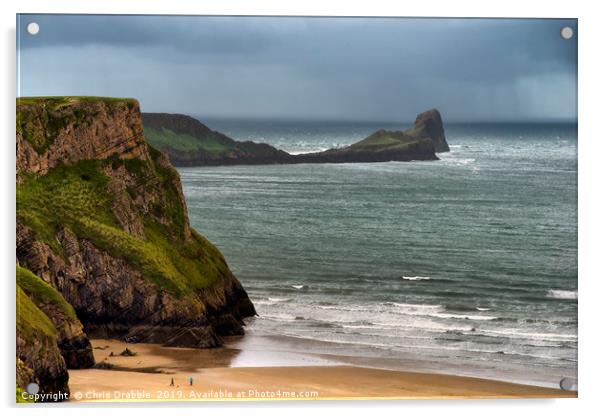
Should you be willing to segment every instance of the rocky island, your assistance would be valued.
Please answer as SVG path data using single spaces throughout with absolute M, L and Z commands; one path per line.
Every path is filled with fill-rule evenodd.
M 418 115 L 412 127 L 404 131 L 395 131 L 379 130 L 362 140 L 347 147 L 331 149 L 321 152 L 294 155 L 278 149 L 268 144 L 249 141 L 237 141 L 219 132 L 213 130 L 192 117 L 180 114 L 142 113 L 145 135 L 152 145 L 167 154 L 171 162 L 177 166 L 255 165 L 262 164 L 331 163 L 372 162 L 426 160 L 438 160 L 436 153 L 450 151 L 445 136 L 442 119 L 438 110 L 432 109 Z
M 179 176 L 164 154 L 150 146 L 145 139 L 139 105 L 137 100 L 89 97 L 17 98 L 16 142 L 17 216 L 17 391 L 35 380 L 43 393 L 68 392 L 68 368 L 89 368 L 95 365 L 89 337 L 117 338 L 131 342 L 159 343 L 164 345 L 202 348 L 220 346 L 224 335 L 243 334 L 243 318 L 255 315 L 254 306 L 217 248 L 190 226 Z

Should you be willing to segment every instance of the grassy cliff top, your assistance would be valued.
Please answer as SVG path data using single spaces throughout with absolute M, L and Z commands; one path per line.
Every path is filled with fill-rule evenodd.
M 39 96 L 37 97 L 16 97 L 16 106 L 25 105 L 38 105 L 43 104 L 52 108 L 59 108 L 62 106 L 76 103 L 97 102 L 102 102 L 108 104 L 129 103 L 136 104 L 139 102 L 133 98 L 102 97 L 94 96 Z

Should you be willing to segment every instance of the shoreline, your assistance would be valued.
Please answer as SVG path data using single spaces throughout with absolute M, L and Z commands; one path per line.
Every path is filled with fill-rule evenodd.
M 470 377 L 409 371 L 389 370 L 341 363 L 322 357 L 292 353 L 283 355 L 270 362 L 265 361 L 265 357 L 258 356 L 257 364 L 249 367 L 235 361 L 245 351 L 229 347 L 201 350 L 197 349 L 164 347 L 156 344 L 128 344 L 114 340 L 94 339 L 92 342 L 97 363 L 107 363 L 113 368 L 70 370 L 71 402 L 86 401 L 150 401 L 277 400 L 409 399 L 557 398 L 562 397 L 577 397 L 577 392 Z M 137 355 L 131 356 L 119 356 L 126 346 Z
M 489 362 L 477 362 L 473 360 L 463 360 L 457 359 L 453 361 L 434 360 L 418 352 L 404 354 L 394 353 L 375 346 L 334 342 L 298 337 L 291 335 L 264 333 L 253 329 L 250 324 L 244 337 L 232 337 L 226 343 L 226 347 L 241 351 L 233 362 L 234 366 L 254 366 L 262 356 L 266 356 L 267 365 L 274 365 L 278 358 L 284 356 L 284 366 L 296 362 L 291 359 L 297 356 L 309 357 L 313 360 L 322 360 L 321 363 L 328 362 L 332 365 L 348 365 L 387 370 L 393 370 L 476 378 L 494 381 L 501 381 L 518 384 L 550 388 L 558 388 L 560 380 L 564 377 L 577 379 L 576 372 L 550 374 L 550 370 L 531 368 L 527 371 L 519 364 L 508 362 L 501 368 L 499 362 L 494 365 Z

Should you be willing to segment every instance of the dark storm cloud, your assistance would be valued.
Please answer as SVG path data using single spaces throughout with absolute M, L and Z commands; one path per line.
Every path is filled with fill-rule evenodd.
M 278 25 L 274 25 L 272 33 L 253 19 L 234 19 L 226 17 L 155 16 L 63 15 L 23 15 L 23 27 L 30 21 L 36 21 L 43 29 L 42 36 L 36 37 L 28 36 L 22 38 L 22 47 L 80 46 L 93 45 L 106 45 L 114 47 L 142 47 L 149 46 L 170 48 L 174 53 L 183 52 L 188 53 L 197 52 L 237 53 L 262 49 L 273 43 L 278 43 Z
M 146 110 L 183 112 L 216 116 L 254 117 L 404 119 L 427 107 L 438 107 L 450 118 L 463 120 L 490 119 L 570 118 L 575 116 L 576 60 L 576 40 L 564 41 L 558 34 L 563 26 L 577 27 L 574 20 L 541 20 L 322 18 L 107 16 L 24 15 L 21 19 L 21 94 L 26 95 L 70 94 L 125 95 L 138 97 Z M 25 35 L 24 26 L 30 21 L 39 22 L 41 29 L 38 36 Z

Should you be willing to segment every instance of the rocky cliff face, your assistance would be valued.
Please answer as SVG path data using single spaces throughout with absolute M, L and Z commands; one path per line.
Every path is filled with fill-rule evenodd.
M 406 131 L 405 133 L 418 139 L 423 139 L 428 138 L 432 140 L 435 148 L 435 151 L 439 153 L 443 152 L 447 152 L 450 150 L 446 139 L 441 115 L 439 111 L 435 109 L 431 109 L 422 113 L 417 116 L 413 127 Z
M 190 227 L 179 177 L 165 156 L 146 144 L 138 104 L 132 100 L 73 97 L 61 98 L 20 99 L 17 103 L 17 256 L 19 263 L 58 291 L 73 308 L 84 330 L 73 321 L 67 325 L 55 320 L 57 342 L 64 351 L 73 351 L 62 355 L 68 364 L 80 364 L 87 359 L 79 354 L 86 349 L 86 335 L 127 338 L 131 342 L 155 342 L 173 346 L 212 347 L 221 345 L 221 335 L 243 334 L 243 318 L 254 315 L 254 307 L 240 283 L 229 269 L 222 255 L 212 244 Z M 28 345 L 23 344 L 18 349 L 32 351 Z M 40 352 L 29 352 L 33 357 Z
M 69 393 L 67 367 L 58 345 L 57 331 L 52 322 L 17 284 L 16 299 L 17 308 L 16 325 L 16 358 L 17 362 L 16 373 L 17 386 L 24 389 L 30 383 L 34 382 L 39 384 L 41 393 L 53 394 L 58 393 Z
M 17 284 L 41 312 L 49 318 L 56 330 L 57 344 L 61 354 L 65 361 L 67 368 L 89 368 L 95 364 L 91 344 L 83 330 L 83 326 L 77 317 L 73 308 L 56 289 L 28 270 L 17 265 L 16 275 Z
M 36 99 L 17 99 L 17 173 L 26 172 L 45 174 L 50 169 L 59 165 L 70 165 L 80 160 L 91 159 L 104 159 L 116 153 L 123 159 L 149 159 L 143 135 L 143 130 L 137 102 L 132 100 L 90 98 L 80 97 L 75 106 L 73 100 L 68 98 Z
M 437 110 L 430 110 L 418 115 L 414 125 L 406 131 L 390 131 L 380 130 L 363 140 L 343 148 L 331 149 L 321 152 L 293 155 L 277 149 L 265 143 L 243 142 L 234 140 L 218 132 L 213 131 L 203 124 L 191 117 L 179 114 L 149 113 L 143 114 L 143 124 L 150 141 L 167 155 L 173 164 L 180 166 L 202 166 L 247 164 L 251 165 L 266 164 L 327 163 L 372 162 L 427 160 L 437 160 L 436 152 L 450 151 L 445 138 L 441 116 Z

